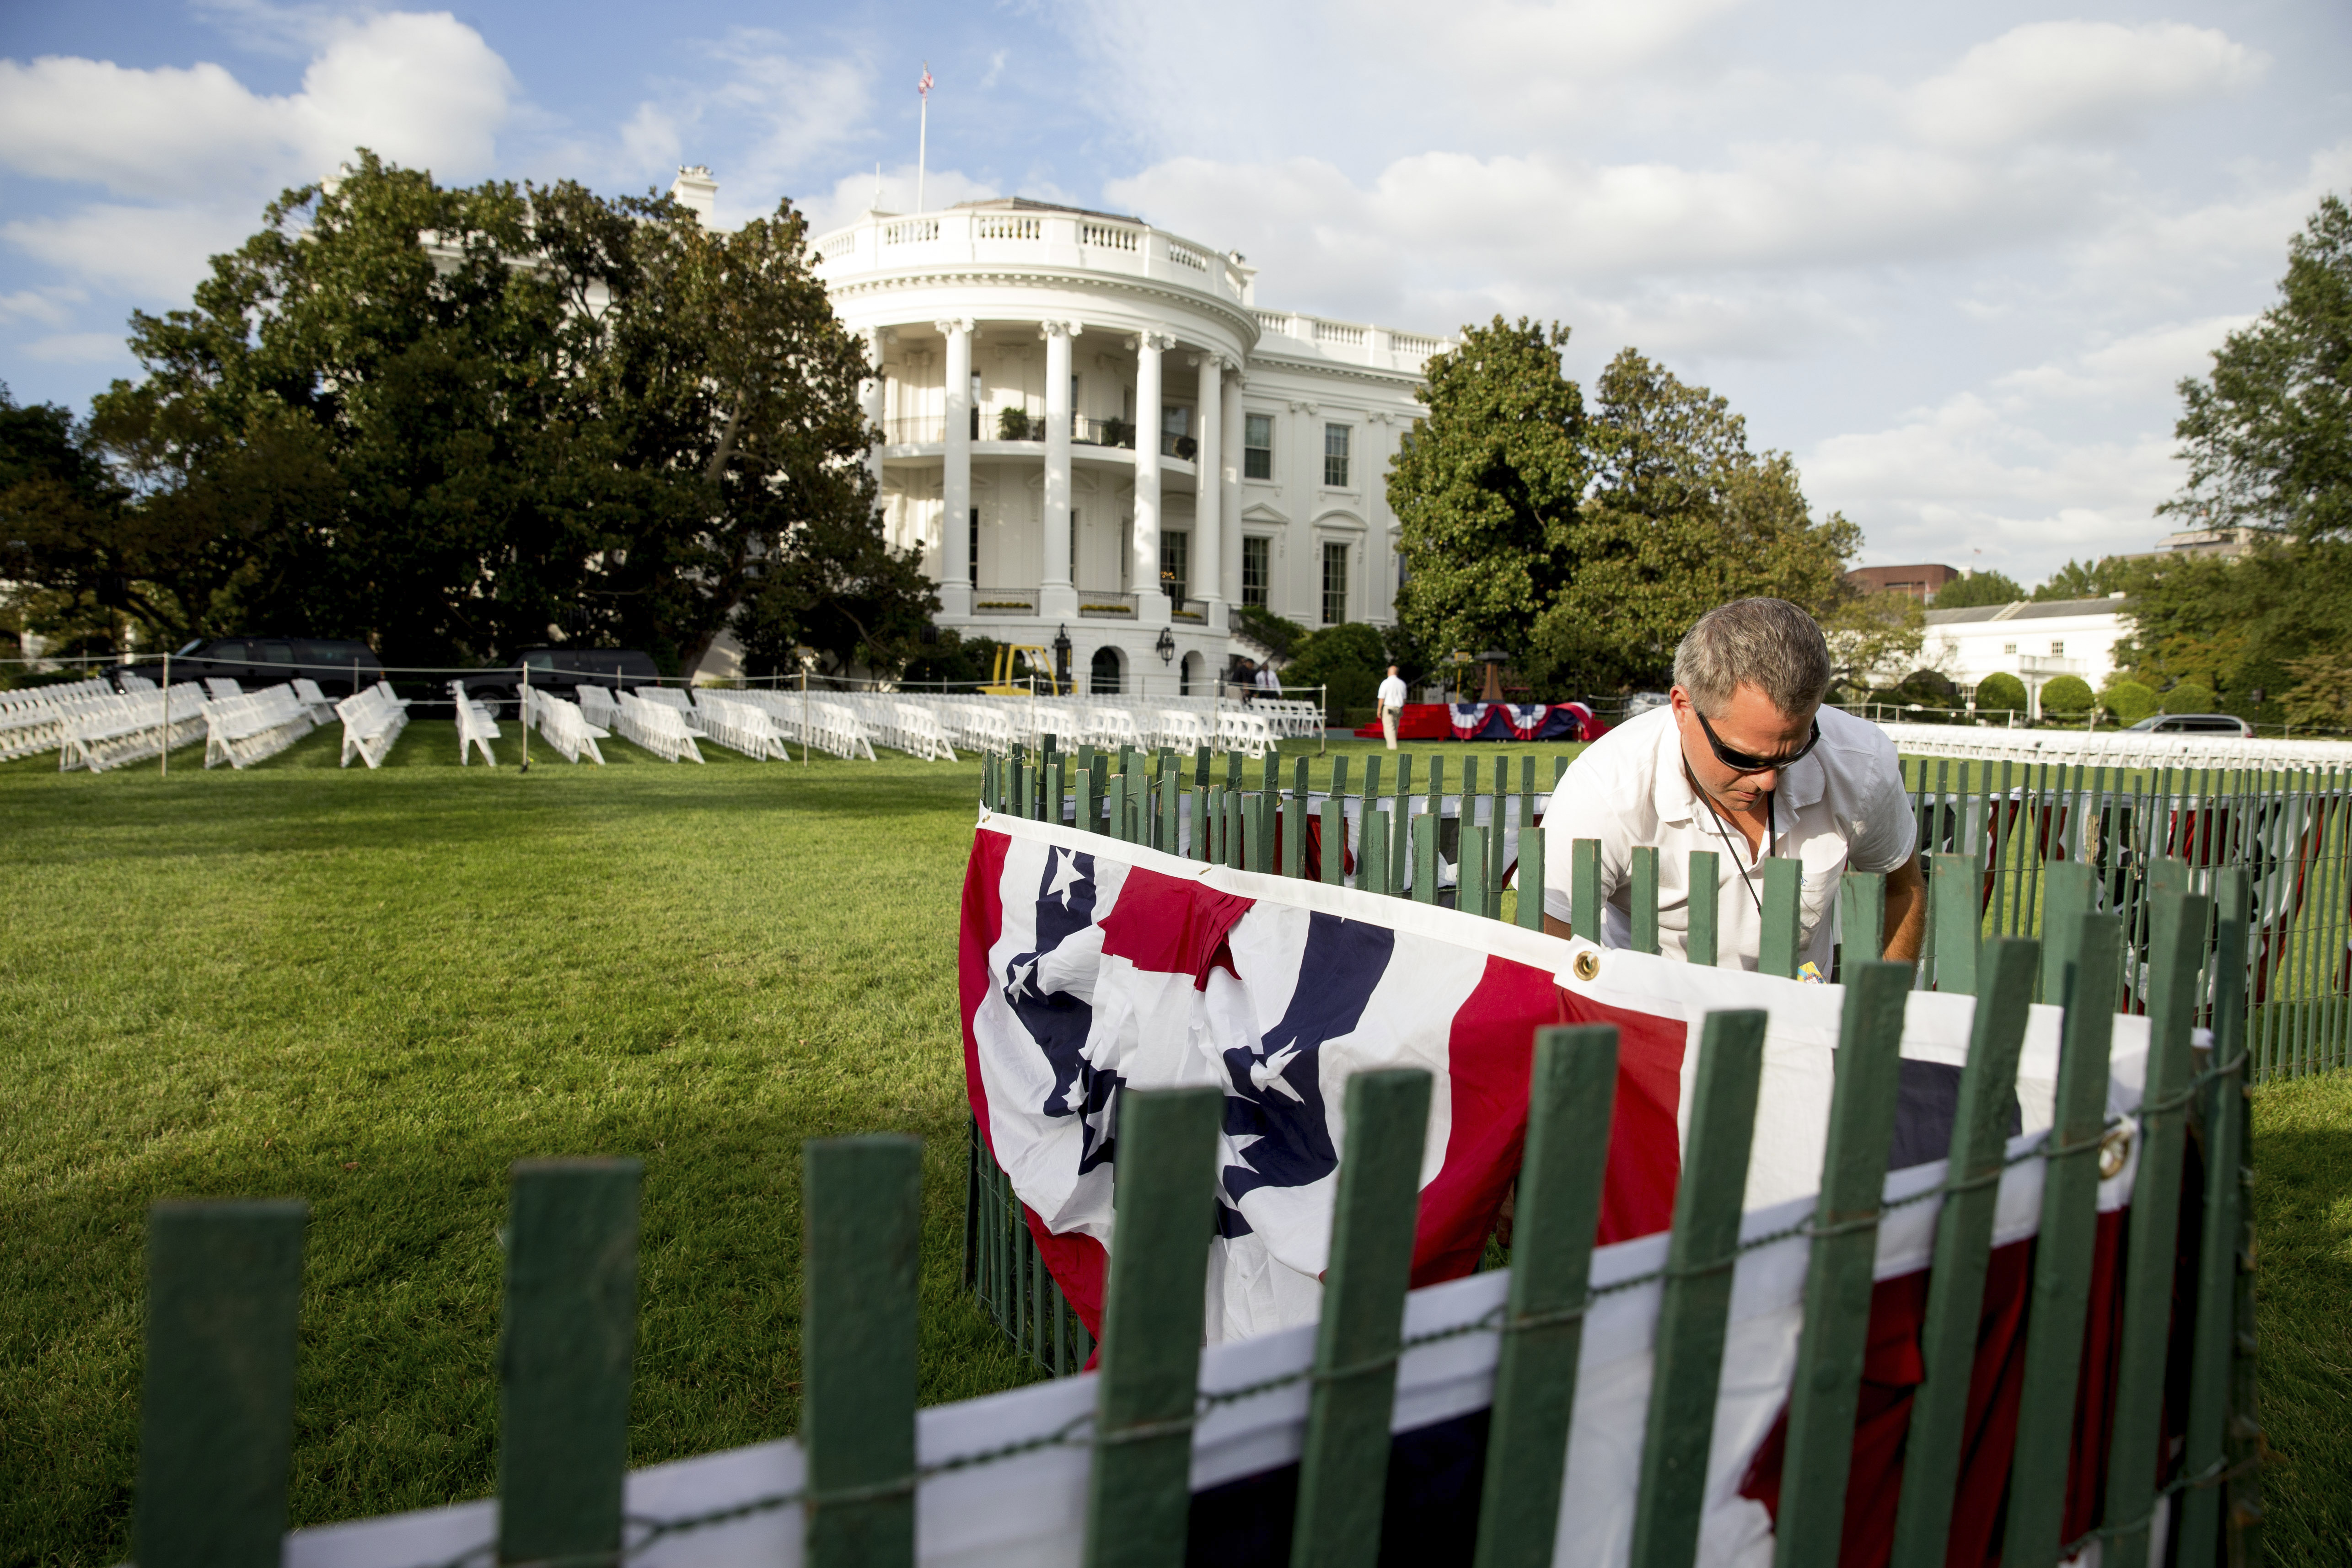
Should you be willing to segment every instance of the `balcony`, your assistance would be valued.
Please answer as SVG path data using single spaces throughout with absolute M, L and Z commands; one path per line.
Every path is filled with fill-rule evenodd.
M 1132 593 L 1087 589 L 1078 589 L 1079 613 L 1082 616 L 1135 620 L 1138 616 L 1138 595 Z
M 973 613 L 980 615 L 1034 616 L 1037 614 L 1038 589 L 1034 588 L 979 587 L 974 589 Z
M 1075 443 L 1130 450 L 1135 447 L 1136 430 L 1134 424 L 1122 419 L 1101 420 L 1076 416 L 1073 420 L 1073 439 Z
M 1207 618 L 1207 607 L 1204 601 L 1171 595 L 1171 620 L 1180 624 L 1206 626 Z
M 945 438 L 945 416 L 940 415 L 909 416 L 888 419 L 882 421 L 885 444 L 892 446 L 942 444 Z

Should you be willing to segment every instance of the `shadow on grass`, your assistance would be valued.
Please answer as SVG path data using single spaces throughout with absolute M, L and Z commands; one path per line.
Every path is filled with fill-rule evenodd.
M 2257 1092 L 2254 1203 L 2258 1240 L 2257 1309 L 2260 1340 L 2260 1416 L 2273 1460 L 2263 1470 L 2264 1537 L 2272 1562 L 2298 1563 L 2352 1563 L 2352 1084 L 2336 1077 L 2271 1086 Z

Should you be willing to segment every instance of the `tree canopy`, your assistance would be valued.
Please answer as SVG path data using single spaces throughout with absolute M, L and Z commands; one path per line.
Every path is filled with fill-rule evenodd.
M 2231 334 L 2214 355 L 2210 376 L 2184 378 L 2178 385 L 2185 406 L 2175 428 L 2190 469 L 2182 492 L 2158 509 L 2197 527 L 2250 526 L 2276 531 L 2307 541 L 2352 533 L 2352 211 L 2341 197 L 2330 194 L 2291 243 L 2279 300 L 2249 327 Z
M 935 603 L 913 560 L 887 547 L 877 522 L 857 383 L 872 371 L 807 265 L 804 220 L 789 203 L 729 234 L 710 230 L 668 196 L 604 198 L 575 184 L 449 189 L 363 153 L 339 180 L 285 193 L 243 247 L 215 258 L 187 309 L 132 318 L 131 345 L 145 373 L 97 398 L 86 440 L 120 485 L 111 499 L 9 490 L 8 512 L 37 518 L 22 552 L 33 579 L 149 623 L 162 637 L 264 629 L 362 637 L 394 665 L 495 658 L 554 637 L 645 647 L 669 668 L 691 668 L 730 618 L 749 649 L 779 662 L 803 643 L 847 659 L 903 658 Z
M 1940 609 L 1996 605 L 2022 601 L 2030 596 L 2027 591 L 2012 578 L 1996 570 L 1982 570 L 1969 573 L 1937 590 L 1934 607 Z
M 1619 353 L 1594 384 L 1591 408 L 1559 363 L 1566 331 L 1500 319 L 1465 330 L 1460 347 L 1428 363 L 1427 408 L 1390 472 L 1389 492 L 1409 574 L 1398 604 L 1404 636 L 1438 657 L 1500 647 L 1539 685 L 1595 690 L 1660 678 L 1682 633 L 1704 611 L 1732 597 L 1771 594 L 1825 614 L 1845 597 L 1840 571 L 1860 544 L 1859 531 L 1837 514 L 1814 522 L 1787 454 L 1749 450 L 1744 419 L 1705 387 L 1687 384 L 1631 348 Z

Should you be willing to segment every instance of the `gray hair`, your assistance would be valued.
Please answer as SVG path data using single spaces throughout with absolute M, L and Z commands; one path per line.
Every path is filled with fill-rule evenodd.
M 1823 700 L 1832 677 L 1831 658 L 1822 633 L 1813 618 L 1798 605 L 1776 597 L 1749 597 L 1725 604 L 1706 613 L 1688 631 L 1676 647 L 1673 675 L 1701 711 L 1713 715 L 1726 705 L 1739 684 L 1758 686 L 1781 715 L 1794 715 L 1811 710 Z

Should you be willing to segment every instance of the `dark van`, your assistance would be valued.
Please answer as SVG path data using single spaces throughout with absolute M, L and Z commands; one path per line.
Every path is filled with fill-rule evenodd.
M 304 678 L 314 681 L 330 700 L 339 700 L 384 679 L 383 666 L 365 643 L 346 639 L 250 636 L 193 640 L 173 653 L 169 674 L 173 683 L 226 678 L 248 691 Z M 163 680 L 163 662 L 156 658 L 114 668 L 113 674 L 134 673 L 152 682 Z
M 531 687 L 576 701 L 578 687 L 595 684 L 610 691 L 631 690 L 658 682 L 658 669 L 650 655 L 641 650 L 567 647 L 527 647 L 505 667 L 479 671 L 463 678 L 468 696 L 498 716 L 511 713 L 518 703 L 526 668 Z

